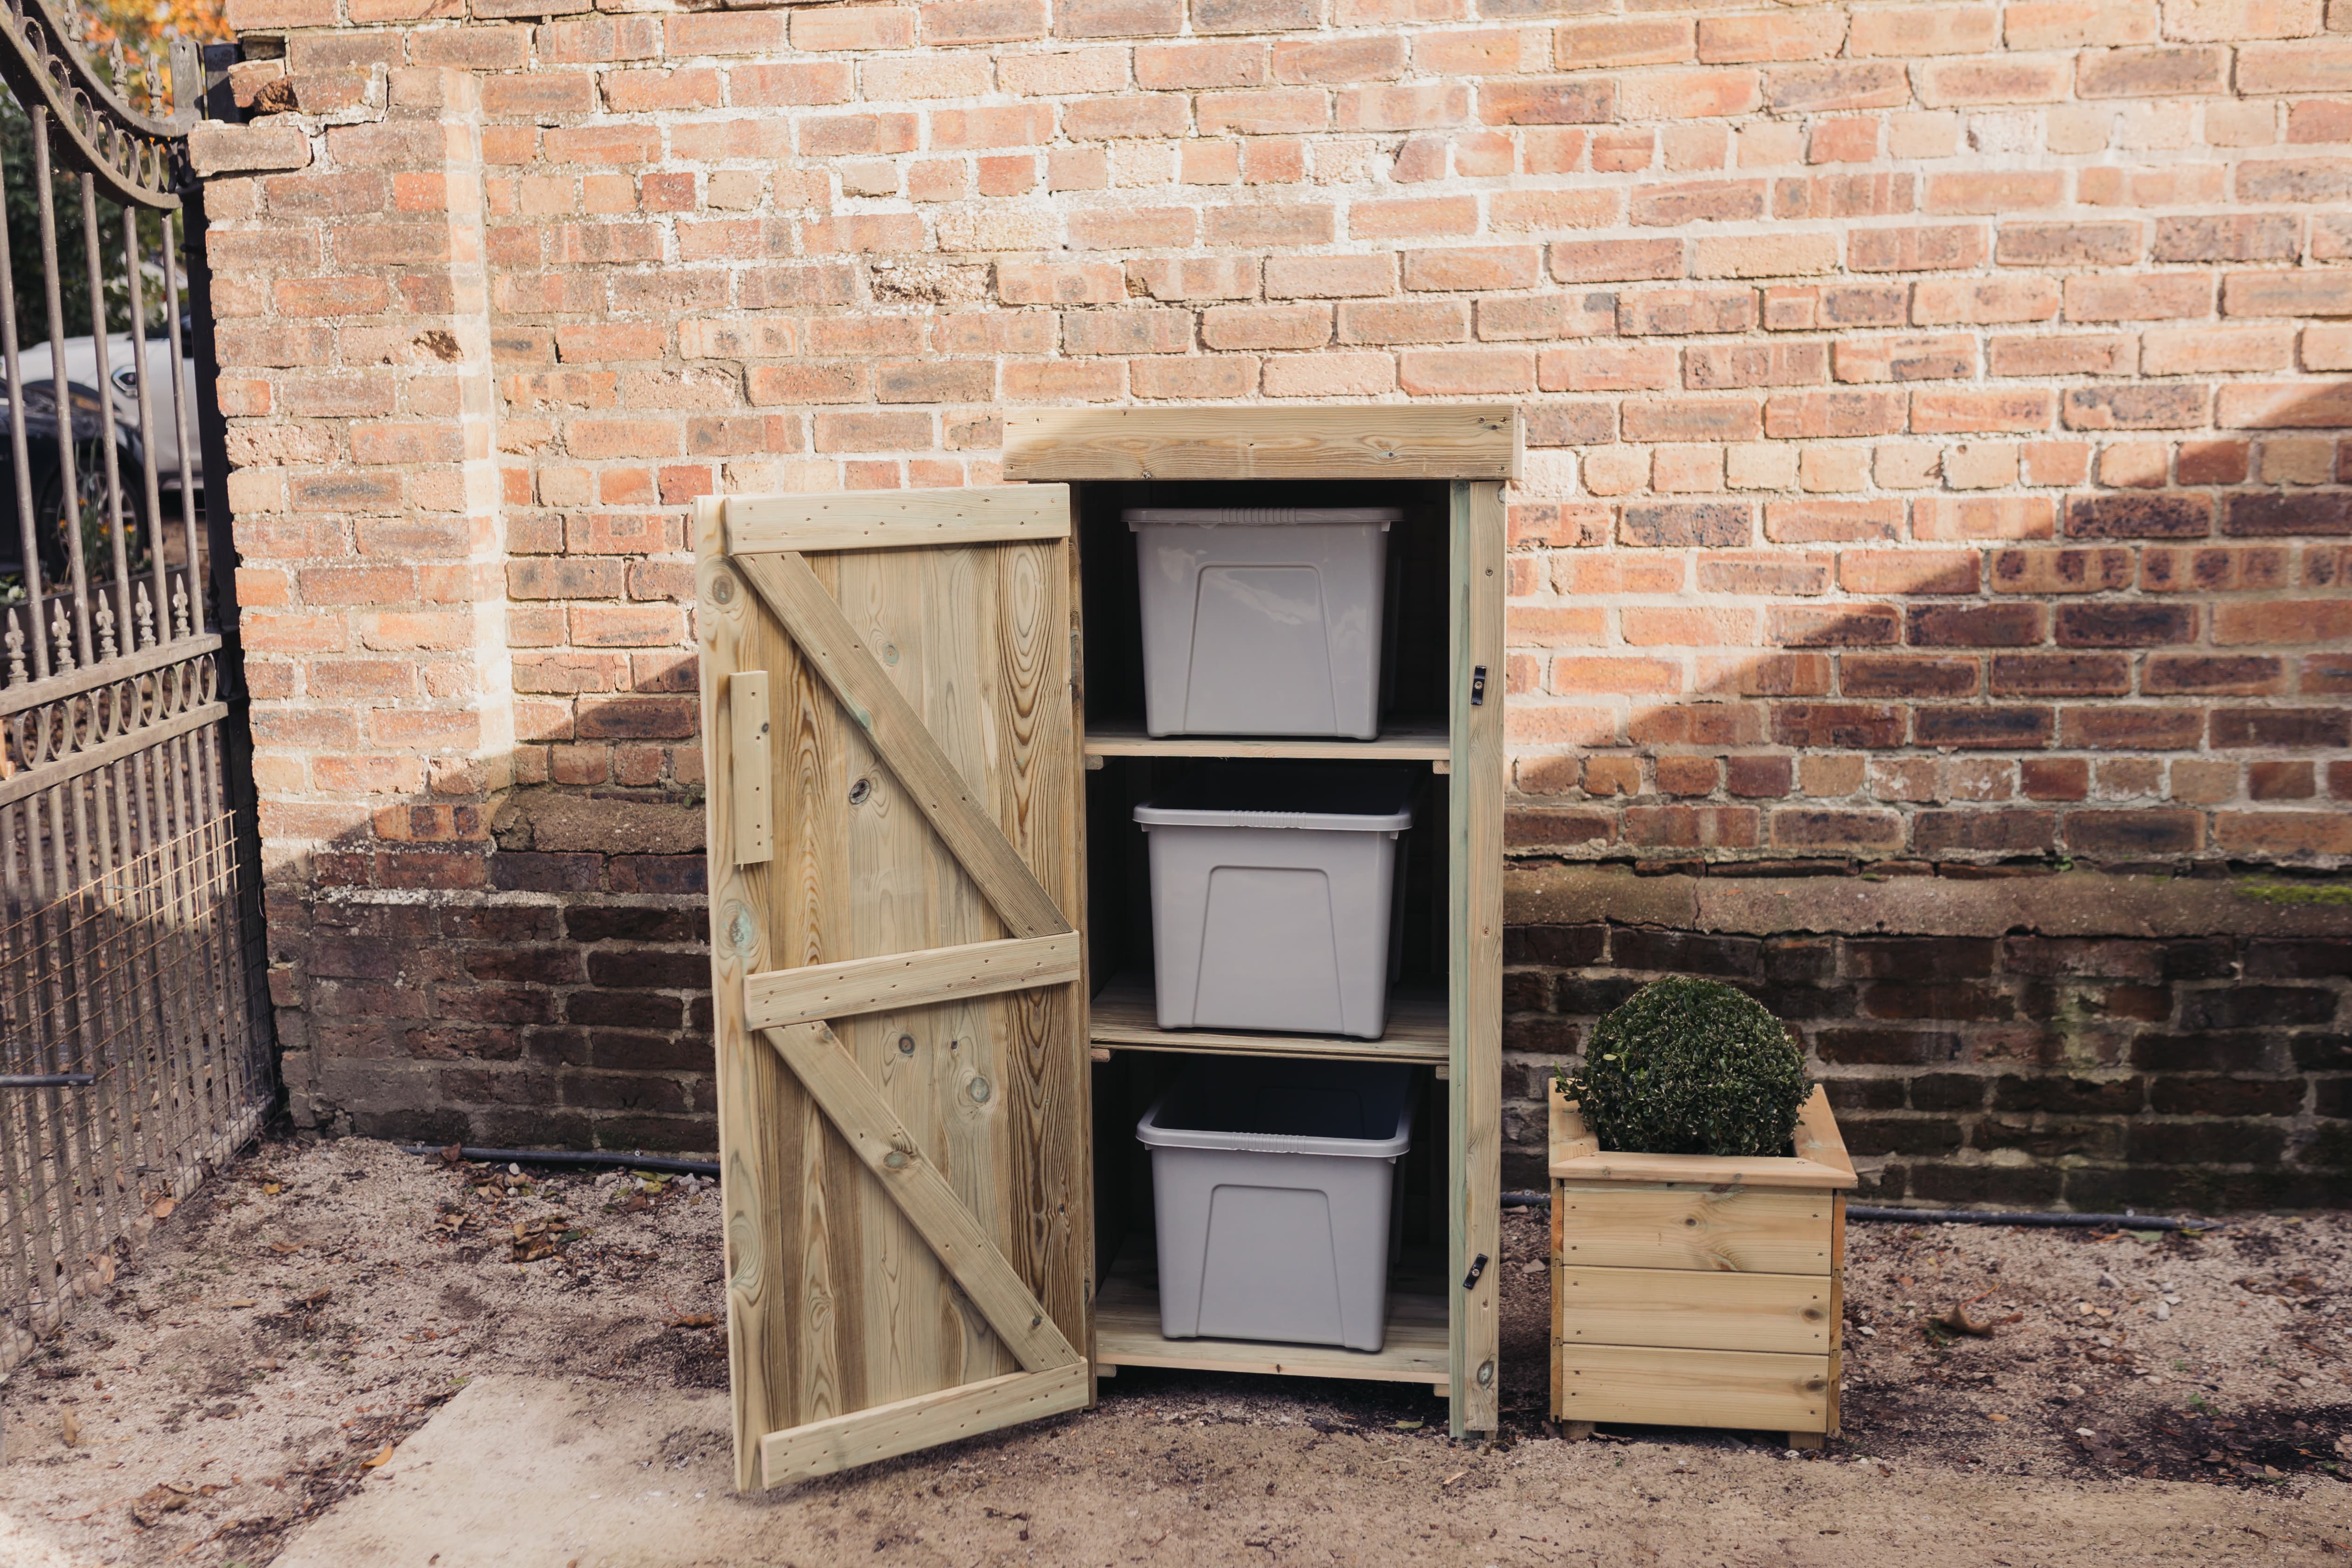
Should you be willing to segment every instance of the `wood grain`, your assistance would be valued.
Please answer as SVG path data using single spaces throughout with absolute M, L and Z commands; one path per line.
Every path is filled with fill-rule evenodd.
M 1551 1160 L 1550 1175 L 1568 1180 L 1827 1189 L 1852 1187 L 1858 1182 L 1838 1138 L 1824 1090 L 1817 1085 L 1801 1113 L 1799 1147 L 1827 1154 L 1836 1164 L 1802 1157 L 1685 1155 L 1597 1150 Z M 1574 1148 L 1591 1137 L 1573 1101 L 1565 1104 L 1566 1143 Z
M 1505 479 L 1517 478 L 1522 440 L 1519 414 L 1514 405 L 1368 406 L 1312 408 L 1235 407 L 1013 410 L 1005 414 L 1005 474 L 1015 479 Z
M 981 543 L 1066 539 L 1072 530 L 1066 485 L 1010 485 L 933 490 L 877 491 L 734 498 L 725 504 L 726 548 L 733 554 L 968 546 Z
M 737 865 L 763 864 L 772 854 L 772 805 L 769 744 L 772 728 L 766 671 L 740 670 L 729 676 L 731 806 L 733 832 L 730 852 Z
M 791 553 L 735 558 L 736 566 L 767 603 L 918 805 L 1014 934 L 1033 937 L 1073 929 L 995 823 L 982 811 L 969 783 L 949 762 L 912 706 L 889 679 L 802 556 Z
M 1827 1275 L 1832 1268 L 1832 1194 L 1822 1192 L 1663 1184 L 1649 1185 L 1555 1181 L 1554 1207 L 1560 1232 L 1560 1256 L 1565 1265 L 1652 1269 Z
M 1507 527 L 1499 485 L 1458 483 L 1452 487 L 1453 751 L 1448 795 L 1454 870 L 1448 924 L 1452 1059 L 1449 1081 L 1451 1259 L 1457 1283 L 1481 1254 L 1489 1261 L 1474 1288 L 1458 1293 L 1451 1360 L 1454 1434 L 1496 1431 L 1499 1424 L 1500 1332 L 1498 1312 L 1500 1244 L 1502 876 L 1504 595 Z M 1485 670 L 1483 700 L 1474 700 L 1477 671 Z
M 971 818 L 1014 860 L 1055 929 L 1022 934 L 1004 918 L 906 784 L 837 679 L 838 641 L 818 657 L 800 646 L 750 579 L 782 556 L 727 558 L 716 507 L 698 510 L 698 626 L 740 626 L 743 649 L 705 662 L 706 734 L 722 735 L 723 676 L 743 668 L 768 671 L 775 854 L 768 865 L 719 871 L 731 793 L 713 775 L 714 979 L 721 1047 L 722 1154 L 728 1172 L 731 1379 L 737 1409 L 740 1485 L 759 1485 L 771 1438 L 814 1433 L 812 1452 L 873 1458 L 924 1430 L 950 1436 L 1036 1412 L 1028 1396 L 972 1398 L 965 1390 L 1018 1372 L 1022 1362 L 978 1298 L 1023 1291 L 1032 1310 L 1008 1326 L 1024 1334 L 1031 1316 L 1055 1330 L 1083 1404 L 1091 1247 L 1084 1174 L 1083 985 L 1074 978 L 922 1002 L 900 994 L 843 1019 L 832 1037 L 885 1114 L 932 1173 L 928 1200 L 969 1216 L 950 1247 L 960 1265 L 983 1239 L 999 1261 L 974 1295 L 892 1194 L 899 1167 L 873 1168 L 757 1031 L 746 1031 L 741 1000 L 748 975 L 880 959 L 892 968 L 935 949 L 1075 938 L 1057 912 L 1076 896 L 1077 748 L 1067 626 L 1067 539 L 865 550 L 802 561 L 866 661 L 860 674 L 927 749 L 934 778 L 970 801 Z M 928 1426 L 907 1415 L 927 1400 L 941 1414 Z M 739 931 L 754 950 L 721 953 Z
M 919 1395 L 766 1436 L 759 1448 L 762 1482 L 769 1486 L 814 1479 L 850 1468 L 907 1454 L 1022 1422 L 1079 1408 L 1088 1402 L 1091 1385 L 1083 1361 L 1041 1372 L 1007 1373 L 938 1394 Z
M 760 1484 L 760 1439 L 792 1421 L 804 1299 L 789 1276 L 790 1262 L 802 1238 L 798 1205 L 780 1201 L 780 1189 L 798 1182 L 795 1110 L 805 1110 L 804 1099 L 770 1051 L 750 1039 L 735 1009 L 719 1005 L 714 1015 L 715 1060 L 721 1160 L 732 1425 L 737 1487 L 745 1490 Z M 740 667 L 774 669 L 793 662 L 779 631 L 724 563 L 720 501 L 703 497 L 694 513 L 702 733 L 730 736 L 736 729 L 734 675 Z M 714 995 L 731 996 L 746 973 L 769 963 L 768 868 L 737 860 L 732 752 L 724 765 L 710 769 L 707 801 L 711 967 Z
M 985 1321 L 1029 1371 L 1042 1370 L 1081 1359 L 1008 1261 L 831 1031 L 820 1022 L 763 1031 L 763 1035 L 824 1111 L 835 1129 L 901 1210 L 932 1252 L 979 1308 Z
M 1442 1391 L 1447 1386 L 1448 1327 L 1446 1297 L 1442 1280 L 1435 1277 L 1391 1280 L 1382 1350 L 1364 1352 L 1341 1347 L 1284 1344 L 1199 1338 L 1171 1341 L 1161 1336 L 1158 1293 L 1150 1260 L 1129 1256 L 1109 1271 L 1096 1310 L 1096 1359 L 1103 1367 L 1142 1366 L 1423 1384 Z
M 1448 1061 L 1449 1034 L 1444 997 L 1434 991 L 1397 988 L 1389 995 L 1386 1030 L 1379 1040 L 1208 1029 L 1162 1030 L 1158 1026 L 1155 997 L 1150 977 L 1139 972 L 1117 974 L 1091 1001 L 1091 1041 L 1121 1048 L 1226 1055 L 1271 1055 L 1365 1061 L 1401 1060 L 1438 1064 Z
M 1829 1364 L 1826 1356 L 1634 1346 L 1561 1343 L 1562 1415 L 1570 1419 L 1793 1431 L 1823 1431 L 1829 1416 Z
M 906 953 L 758 973 L 742 981 L 744 1026 L 757 1029 L 817 1020 L 836 1020 L 856 1015 L 1075 981 L 1080 976 L 1079 939 L 1074 932 L 1045 937 L 996 940 Z
M 1562 1266 L 1555 1279 L 1556 1327 L 1559 1338 L 1570 1342 L 1826 1354 L 1836 1331 L 1834 1276 L 1717 1272 Z
M 1196 736 L 1150 737 L 1139 721 L 1124 720 L 1094 723 L 1086 733 L 1085 751 L 1089 757 L 1113 756 L 1311 759 L 1375 762 L 1412 761 L 1448 762 L 1453 749 L 1445 722 L 1384 721 L 1381 737 L 1370 741 L 1320 738 L 1246 738 Z

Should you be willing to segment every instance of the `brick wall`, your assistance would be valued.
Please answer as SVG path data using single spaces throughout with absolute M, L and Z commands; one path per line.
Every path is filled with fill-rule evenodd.
M 674 979 L 688 877 L 636 887 L 638 815 L 592 851 L 502 847 L 493 823 L 604 805 L 689 812 L 699 793 L 683 509 L 701 492 L 992 483 L 1005 405 L 1101 402 L 1513 400 L 1527 411 L 1529 462 L 1511 498 L 1510 844 L 1534 861 L 1847 870 L 1948 883 L 2004 867 L 2340 870 L 2352 857 L 2352 0 L 2022 0 L 2006 5 L 1746 6 L 1593 0 L 1019 0 L 676 11 L 642 0 L 232 0 L 249 52 L 239 89 L 298 107 L 204 139 L 283 1016 L 304 1115 L 529 1130 L 528 1107 L 590 1083 L 565 1140 L 701 1110 L 688 984 L 667 987 L 659 1044 L 567 1057 L 600 952 Z M 318 960 L 335 921 L 547 909 L 528 942 L 572 952 L 530 1021 L 478 1017 L 515 984 L 456 926 L 392 1026 Z M 1995 947 L 1988 984 L 2019 1022 L 2067 1002 Z M 649 910 L 640 938 L 571 930 L 573 907 Z M 1837 993 L 1866 1011 L 1869 960 L 1833 943 Z M 2284 1137 L 2303 1150 L 2332 1101 L 2311 1087 Z

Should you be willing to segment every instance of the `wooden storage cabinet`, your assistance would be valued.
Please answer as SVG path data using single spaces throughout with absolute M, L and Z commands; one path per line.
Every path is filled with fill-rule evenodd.
M 1580 1436 L 1600 1421 L 1785 1430 L 1791 1446 L 1816 1447 L 1838 1430 L 1845 1190 L 1856 1182 L 1824 1092 L 1816 1087 L 1802 1112 L 1790 1157 L 1739 1159 L 1601 1152 L 1574 1105 L 1552 1090 L 1550 1149 L 1553 1271 L 1551 1412 Z
M 1518 420 L 1509 408 L 1090 410 L 1007 416 L 1007 485 L 966 490 L 709 498 L 696 527 L 730 1348 L 739 1486 L 812 1476 L 1090 1403 L 1096 1377 L 1135 1366 L 1177 1366 L 1423 1383 L 1445 1394 L 1457 1434 L 1496 1426 L 1504 524 L 1500 489 L 1517 468 Z M 1263 1053 L 1423 1063 L 1425 1097 L 1399 1182 L 1409 1246 L 1393 1276 L 1382 1351 L 1160 1338 L 1146 1163 L 1131 1134 L 1136 1115 L 1187 1053 Z M 1343 758 L 1426 772 L 1407 856 L 1404 969 L 1378 1041 L 1155 1027 L 1140 838 L 1131 806 L 1204 758 Z M 1380 740 L 1149 738 L 1142 728 L 1134 555 L 1118 514 L 1130 504 L 1402 504 L 1393 556 Z

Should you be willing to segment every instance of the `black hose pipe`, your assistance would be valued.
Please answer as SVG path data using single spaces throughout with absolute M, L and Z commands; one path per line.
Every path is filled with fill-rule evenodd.
M 2033 1226 L 2077 1226 L 2150 1230 L 2189 1231 L 2211 1228 L 2213 1222 L 2197 1219 L 2110 1214 L 2083 1214 L 2043 1212 L 1992 1212 L 1964 1210 L 1936 1210 L 1849 1205 L 1845 1211 L 1848 1219 L 1865 1222 L 1947 1223 Z M 1534 1191 L 1507 1191 L 1500 1195 L 1502 1207 L 1549 1207 L 1551 1199 L 1549 1193 Z
M 717 1163 L 650 1156 L 626 1152 L 501 1149 L 461 1146 L 457 1152 L 466 1161 L 580 1168 L 620 1168 L 646 1170 L 717 1178 L 720 1170 Z M 404 1147 L 401 1152 L 414 1155 L 436 1155 L 445 1152 L 445 1148 L 419 1145 Z

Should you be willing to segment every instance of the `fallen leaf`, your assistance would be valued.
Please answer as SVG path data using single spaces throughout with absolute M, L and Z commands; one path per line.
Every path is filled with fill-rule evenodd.
M 372 1458 L 363 1462 L 363 1468 L 377 1468 L 385 1463 L 394 1456 L 395 1446 L 392 1444 L 387 1444 Z
M 679 1317 L 671 1321 L 670 1326 L 674 1328 L 700 1329 L 715 1327 L 719 1321 L 716 1316 L 706 1314 L 692 1314 Z
M 1988 1416 L 1989 1420 L 1995 1423 L 2005 1423 L 2011 1419 L 2006 1414 L 1994 1413 Z
M 300 1251 L 303 1244 L 279 1241 L 269 1243 L 271 1250 L 281 1255 L 289 1255 Z
M 163 1516 L 187 1509 L 194 1494 L 193 1489 L 173 1483 L 162 1483 L 147 1491 L 132 1503 L 130 1512 L 134 1523 L 142 1528 L 149 1527 Z
M 63 1443 L 68 1447 L 79 1447 L 81 1440 L 80 1426 L 76 1413 L 69 1408 L 61 1413 L 60 1434 Z
M 282 1190 L 281 1184 L 276 1182 L 263 1183 L 262 1189 L 265 1195 L 272 1196 L 278 1195 Z
M 1397 1420 L 1393 1425 L 1397 1429 L 1407 1430 L 1414 1430 L 1422 1428 L 1425 1423 L 1420 1420 Z
M 224 1303 L 228 1309 L 247 1309 L 258 1305 L 258 1301 L 254 1299 L 234 1299 Z
M 1997 1327 L 2020 1321 L 2022 1316 L 2021 1312 L 2012 1312 L 2003 1317 L 1979 1320 L 1969 1313 L 1969 1303 L 1963 1302 L 1957 1305 L 1933 1321 L 1957 1332 L 1979 1337 L 1992 1337 Z
M 176 1209 L 176 1200 L 168 1196 L 158 1199 L 151 1207 L 150 1212 L 152 1217 L 158 1220 L 165 1219 Z

